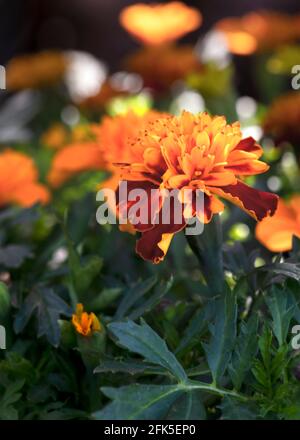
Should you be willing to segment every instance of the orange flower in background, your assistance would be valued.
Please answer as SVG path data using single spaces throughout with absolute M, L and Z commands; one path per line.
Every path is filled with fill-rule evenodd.
M 266 134 L 270 135 L 278 142 L 286 141 L 292 143 L 297 147 L 300 142 L 300 92 L 291 92 L 279 97 L 272 103 L 266 115 L 263 123 L 263 127 Z
M 81 143 L 93 140 L 95 137 L 94 128 L 89 124 L 80 124 L 73 126 L 71 130 L 70 130 L 63 124 L 59 122 L 54 123 L 41 135 L 40 140 L 41 145 L 46 147 L 50 149 L 56 150 L 61 148 L 69 144 Z
M 300 238 L 300 195 L 295 195 L 287 202 L 282 199 L 279 199 L 278 208 L 274 216 L 270 218 L 267 218 L 257 225 L 255 234 L 257 239 L 268 249 L 273 252 L 281 252 L 290 251 L 292 248 L 292 244 L 293 236 Z
M 72 323 L 75 328 L 76 332 L 84 336 L 91 336 L 94 332 L 98 332 L 102 330 L 102 327 L 99 320 L 94 313 L 90 313 L 84 312 L 84 308 L 82 304 L 77 304 L 76 309 L 76 313 L 72 315 Z
M 295 42 L 300 36 L 297 20 L 293 16 L 273 11 L 261 11 L 259 12 L 252 12 L 242 17 L 238 17 L 226 18 L 219 21 L 216 26 L 217 30 L 222 32 L 226 38 L 229 50 L 234 54 L 241 55 L 249 55 L 255 52 L 263 52 L 272 50 L 283 44 Z
M 58 51 L 44 51 L 36 54 L 27 54 L 18 56 L 10 60 L 6 67 L 6 78 L 8 90 L 18 90 L 45 87 L 55 84 L 61 81 L 66 71 L 68 63 L 63 53 Z
M 66 128 L 63 124 L 59 123 L 55 123 L 49 127 L 42 135 L 40 139 L 41 144 L 51 149 L 58 149 L 64 145 L 67 141 L 68 137 L 68 132 Z
M 146 47 L 129 56 L 125 62 L 125 67 L 131 72 L 138 73 L 143 79 L 145 86 L 150 87 L 157 91 L 169 89 L 175 81 L 185 79 L 189 74 L 196 73 L 202 70 L 202 65 L 195 52 L 192 47 L 185 45 L 179 47 L 171 45 L 169 46 Z
M 155 4 L 149 5 L 140 3 L 124 8 L 120 15 L 120 21 L 123 27 L 138 40 L 144 44 L 149 45 L 160 45 L 172 42 L 180 38 L 186 34 L 196 29 L 201 25 L 202 17 L 198 10 L 187 6 L 183 3 L 175 1 L 165 4 Z
M 114 117 L 105 116 L 100 124 L 93 124 L 88 127 L 87 131 L 85 127 L 78 127 L 72 135 L 72 137 L 87 135 L 89 134 L 92 139 L 75 142 L 62 148 L 54 157 L 50 171 L 48 175 L 48 180 L 52 187 L 57 188 L 65 182 L 80 173 L 88 171 L 106 170 L 111 173 L 111 177 L 106 180 L 102 185 L 116 190 L 119 180 L 119 170 L 114 165 L 115 162 L 126 161 L 132 160 L 134 156 L 127 141 L 128 138 L 137 134 L 139 130 L 150 120 L 156 119 L 161 113 L 151 111 L 142 116 L 140 116 L 132 112 Z
M 38 183 L 38 171 L 32 159 L 21 153 L 10 150 L 6 150 L 0 154 L 0 206 L 4 206 L 8 204 L 17 204 L 23 207 L 29 207 L 38 202 L 43 203 L 47 203 L 50 199 L 50 195 L 47 189 L 42 184 Z
M 193 191 L 200 190 L 204 195 L 204 213 L 195 212 L 193 202 L 191 206 L 192 216 L 198 216 L 205 224 L 211 221 L 213 215 L 224 211 L 224 206 L 217 196 L 228 200 L 240 207 L 255 219 L 259 221 L 269 215 L 273 215 L 277 206 L 277 196 L 272 194 L 254 189 L 246 185 L 241 179 L 245 176 L 261 174 L 268 170 L 269 166 L 259 160 L 263 153 L 262 148 L 250 137 L 243 140 L 239 123 L 227 124 L 225 117 L 221 116 L 212 117 L 205 112 L 195 115 L 184 111 L 179 117 L 173 116 L 157 119 L 148 123 L 142 132 L 130 141 L 135 160 L 130 163 L 120 164 L 121 178 L 128 182 L 129 189 L 145 189 L 151 204 L 151 189 L 183 190 L 188 188 Z M 164 258 L 174 234 L 185 228 L 186 220 L 182 217 L 181 224 L 175 224 L 171 219 L 170 224 L 162 224 L 161 215 L 163 200 L 160 200 L 160 210 L 156 214 L 156 219 L 150 219 L 147 225 L 141 224 L 133 225 L 142 235 L 137 243 L 136 252 L 147 260 L 158 263 Z M 123 201 L 119 206 L 120 211 L 134 205 L 132 201 L 127 204 Z
M 48 181 L 53 188 L 57 188 L 65 182 L 81 172 L 97 170 L 101 170 L 103 167 L 103 160 L 102 153 L 97 142 L 95 141 L 70 144 L 59 151 L 54 157 L 50 171 L 48 175 Z

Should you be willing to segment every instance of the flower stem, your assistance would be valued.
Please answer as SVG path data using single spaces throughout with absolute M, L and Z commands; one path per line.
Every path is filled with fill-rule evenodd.
M 212 296 L 214 296 L 222 294 L 224 290 L 224 272 L 223 268 L 222 245 L 223 240 L 221 223 L 219 215 L 215 215 L 209 224 L 205 224 L 203 233 L 200 235 L 186 235 L 187 240 L 192 250 L 199 261 L 200 267 L 208 286 L 211 290 Z

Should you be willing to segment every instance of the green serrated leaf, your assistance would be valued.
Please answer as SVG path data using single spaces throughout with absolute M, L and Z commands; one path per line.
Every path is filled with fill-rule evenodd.
M 139 306 L 131 311 L 129 314 L 128 318 L 132 320 L 135 320 L 152 310 L 161 300 L 168 292 L 173 284 L 173 277 L 172 277 L 166 282 L 163 281 L 160 283 L 155 287 L 153 295 L 152 295 Z
M 236 399 L 227 396 L 224 397 L 220 406 L 219 407 L 222 412 L 221 420 L 255 420 L 259 418 L 258 416 L 259 410 L 249 404 L 243 403 Z
M 215 384 L 217 384 L 224 374 L 230 361 L 236 338 L 237 309 L 236 296 L 228 290 L 224 298 L 218 301 L 215 319 L 215 324 L 210 326 L 211 338 L 209 344 L 204 344 L 204 348 L 206 353 L 207 359 L 213 378 Z
M 258 328 L 258 320 L 257 316 L 252 316 L 247 323 L 242 322 L 241 326 L 239 335 L 238 335 L 236 347 L 233 356 L 232 361 L 229 367 L 229 372 L 233 383 L 236 390 L 240 390 L 247 372 L 251 370 L 252 363 L 255 356 L 257 352 L 258 346 L 257 330 Z
M 165 369 L 159 367 L 155 367 L 152 365 L 144 362 L 131 360 L 123 361 L 118 361 L 111 359 L 113 360 L 103 360 L 99 366 L 95 368 L 94 373 L 108 373 L 106 372 L 115 373 L 124 373 L 132 375 L 143 374 L 151 372 L 156 374 L 160 374 L 165 375 L 166 373 Z
M 182 393 L 181 389 L 176 385 L 169 385 L 163 386 L 134 384 L 116 389 L 107 387 L 102 388 L 101 391 L 108 397 L 114 401 L 107 405 L 104 409 L 93 414 L 93 418 L 100 420 L 158 420 L 163 419 L 168 412 L 170 407 Z
M 41 286 L 36 286 L 27 297 L 16 316 L 14 323 L 14 329 L 16 333 L 22 332 L 33 314 L 35 314 L 38 322 L 38 330 L 37 337 L 45 336 L 52 346 L 58 346 L 60 338 L 60 327 L 58 321 L 61 315 L 71 316 L 72 312 L 71 308 L 51 289 Z
M 202 396 L 201 392 L 197 391 L 193 391 L 191 392 L 186 392 L 181 396 L 177 399 L 171 407 L 166 418 L 168 420 L 206 420 L 206 411 L 202 401 Z
M 117 340 L 117 343 L 131 351 L 139 354 L 145 358 L 148 361 L 154 364 L 159 365 L 167 370 L 178 379 L 178 381 L 182 382 L 186 381 L 187 377 L 185 371 L 177 360 L 173 353 L 170 352 L 164 340 L 156 333 L 144 322 L 138 325 L 131 321 L 127 321 L 128 322 L 113 323 L 108 326 L 108 329 Z
M 204 233 L 199 235 L 186 235 L 187 240 L 191 248 L 198 259 L 200 267 L 206 280 L 212 297 L 223 293 L 224 287 L 224 272 L 223 268 L 222 245 L 223 238 L 222 237 L 222 228 L 220 219 L 218 215 L 215 215 L 209 224 L 204 225 Z
M 129 290 L 123 298 L 120 303 L 117 310 L 115 315 L 115 319 L 121 319 L 127 316 L 128 312 L 137 301 L 139 300 L 154 287 L 157 282 L 157 275 L 150 277 L 143 281 L 135 283 Z
M 272 288 L 271 295 L 266 297 L 266 302 L 272 316 L 272 328 L 279 345 L 280 346 L 286 343 L 291 320 L 294 315 L 295 311 L 295 304 L 289 294 L 278 287 L 274 285 Z
M 85 261 L 81 262 L 80 258 L 74 245 L 65 227 L 64 226 L 64 230 L 67 243 L 69 258 L 69 264 L 72 282 L 80 301 L 80 296 L 86 292 L 97 275 L 99 274 L 103 264 L 103 259 L 96 255 L 89 256 Z
M 14 382 L 7 386 L 3 394 L 0 398 L 0 420 L 18 420 L 18 411 L 14 408 L 13 404 L 19 400 L 21 396 L 20 392 L 24 385 L 25 381 L 23 380 L 18 380 Z
M 287 278 L 291 278 L 300 281 L 300 269 L 299 264 L 291 263 L 273 263 L 275 264 L 265 265 L 258 268 L 257 267 L 257 271 L 259 271 L 270 272 L 278 275 L 282 275 Z
M 269 370 L 271 366 L 272 348 L 272 342 L 273 336 L 271 331 L 267 325 L 264 326 L 263 332 L 260 338 L 259 339 L 259 347 L 260 351 L 263 361 L 265 367 Z
M 197 310 L 190 320 L 187 327 L 184 331 L 179 345 L 177 349 L 176 348 L 176 353 L 179 353 L 191 346 L 194 340 L 198 343 L 199 339 L 203 333 L 206 329 L 208 324 L 211 321 L 214 310 L 210 301 L 206 306 L 207 307 Z

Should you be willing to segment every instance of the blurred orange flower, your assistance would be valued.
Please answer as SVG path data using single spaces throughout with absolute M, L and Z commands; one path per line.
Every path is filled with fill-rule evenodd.
M 39 183 L 38 182 L 38 172 L 32 159 L 26 156 L 25 154 L 13 151 L 8 149 L 1 153 L 0 154 L 0 206 L 2 206 L 13 203 L 17 204 L 23 207 L 29 207 L 38 202 L 43 203 L 47 203 L 50 199 L 50 195 L 46 187 Z
M 40 139 L 41 144 L 51 149 L 58 149 L 64 145 L 67 141 L 68 137 L 68 132 L 66 128 L 63 124 L 59 123 L 55 123 L 49 127 L 42 135 Z
M 180 38 L 186 34 L 198 28 L 202 21 L 202 16 L 198 10 L 187 6 L 183 3 L 175 1 L 164 4 L 155 4 L 149 5 L 140 3 L 124 8 L 120 15 L 120 21 L 122 25 L 127 31 L 144 44 L 149 45 L 159 45 L 172 42 Z
M 290 93 L 278 97 L 271 105 L 266 115 L 263 123 L 263 127 L 266 134 L 270 135 L 274 138 L 276 142 L 281 142 L 286 141 L 297 146 L 300 142 L 300 92 L 288 92 Z
M 84 312 L 84 308 L 82 304 L 77 304 L 76 309 L 76 313 L 72 315 L 72 323 L 75 328 L 76 332 L 84 336 L 91 336 L 94 332 L 98 332 L 102 330 L 102 327 L 99 320 L 94 313 L 90 313 Z
M 131 72 L 138 73 L 143 79 L 145 86 L 150 87 L 157 91 L 164 91 L 165 89 L 169 89 L 174 82 L 181 79 L 185 79 L 189 75 L 201 71 L 202 67 L 201 63 L 192 47 L 186 45 L 180 46 L 175 46 L 171 45 L 169 46 L 146 47 L 129 56 L 125 62 L 125 67 Z
M 297 40 L 300 35 L 297 20 L 293 16 L 273 11 L 261 11 L 259 12 L 252 12 L 242 17 L 225 18 L 219 21 L 216 26 L 216 29 L 224 33 L 226 38 L 229 50 L 233 53 L 239 55 L 248 55 L 257 52 L 263 52 L 271 50 L 285 43 L 291 43 Z
M 257 224 L 255 233 L 258 240 L 268 249 L 273 252 L 284 252 L 292 249 L 292 242 L 293 236 L 300 238 L 300 195 L 294 195 L 289 201 L 285 201 L 279 198 L 278 209 L 273 217 L 264 219 L 261 223 Z
M 116 189 L 119 181 L 119 169 L 114 166 L 114 162 L 127 161 L 133 160 L 133 154 L 127 141 L 128 138 L 136 135 L 141 128 L 150 120 L 157 118 L 160 113 L 150 111 L 143 116 L 139 116 L 133 112 L 129 112 L 124 115 L 120 115 L 115 117 L 104 117 L 101 124 L 91 124 L 89 127 L 89 132 L 93 139 L 79 142 L 75 142 L 62 148 L 54 157 L 50 171 L 48 175 L 48 180 L 52 187 L 56 188 L 77 174 L 82 172 L 96 170 L 105 170 L 111 173 L 111 177 L 100 185 L 109 188 Z
M 91 141 L 89 142 L 75 143 L 67 146 L 58 151 L 53 160 L 51 168 L 48 177 L 48 181 L 53 188 L 57 188 L 77 174 L 82 172 L 102 169 L 104 164 L 103 157 L 99 144 L 95 141 Z
M 63 53 L 58 51 L 43 51 L 38 53 L 21 55 L 11 59 L 6 67 L 7 86 L 8 90 L 17 90 L 46 87 L 57 83 L 63 79 L 63 76 L 67 68 L 67 61 Z
M 188 188 L 195 192 L 198 189 L 204 193 L 204 213 L 196 212 L 192 201 L 191 206 L 192 217 L 197 216 L 206 223 L 210 222 L 212 216 L 224 210 L 224 205 L 216 196 L 226 199 L 237 205 L 258 221 L 269 215 L 273 215 L 277 206 L 277 196 L 251 188 L 241 181 L 241 177 L 263 173 L 268 170 L 269 166 L 259 160 L 263 152 L 262 148 L 250 137 L 243 140 L 239 122 L 228 125 L 224 116 L 212 117 L 205 112 L 195 115 L 184 111 L 179 117 L 173 116 L 157 119 L 148 123 L 142 132 L 131 140 L 131 148 L 135 158 L 132 162 L 120 164 L 121 178 L 127 181 L 130 189 L 144 189 L 151 202 L 151 189 L 175 189 L 182 190 Z M 150 219 L 147 225 L 137 224 L 133 225 L 136 230 L 143 233 L 136 246 L 137 253 L 147 260 L 158 263 L 164 258 L 174 234 L 186 227 L 186 220 L 182 217 L 182 224 L 174 224 L 171 219 L 170 224 L 161 224 L 161 208 L 154 220 Z M 130 206 L 123 202 L 119 208 L 120 212 Z M 135 204 L 131 200 L 130 207 Z
M 70 131 L 63 123 L 57 122 L 51 125 L 40 137 L 40 143 L 44 146 L 50 149 L 56 150 L 61 148 L 69 144 L 81 143 L 93 140 L 95 137 L 94 129 L 92 125 L 88 124 L 80 124 L 73 126 Z

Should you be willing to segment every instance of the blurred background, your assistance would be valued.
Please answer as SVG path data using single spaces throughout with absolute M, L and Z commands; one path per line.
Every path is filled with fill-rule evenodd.
M 6 64 L 8 60 L 17 54 L 28 52 L 35 52 L 44 49 L 73 49 L 89 52 L 107 62 L 112 71 L 117 70 L 120 59 L 133 50 L 137 45 L 131 36 L 120 26 L 118 18 L 120 11 L 126 6 L 137 2 L 133 0 L 11 0 L 0 0 L 0 64 Z M 183 42 L 195 43 L 200 35 L 208 31 L 219 19 L 229 16 L 239 16 L 258 9 L 271 9 L 291 13 L 300 12 L 299 0 L 186 0 L 185 3 L 201 10 L 203 17 L 203 24 L 199 30 L 190 34 L 184 38 Z M 154 1 L 147 1 L 143 3 L 157 3 Z

